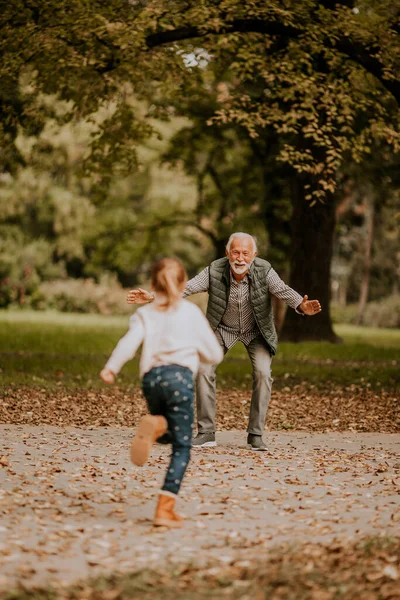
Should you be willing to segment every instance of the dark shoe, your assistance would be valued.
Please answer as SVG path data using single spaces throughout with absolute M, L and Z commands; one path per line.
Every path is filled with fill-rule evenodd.
M 171 444 L 173 440 L 171 433 L 168 430 L 167 432 L 158 438 L 157 437 L 156 443 L 164 445 Z
M 216 445 L 215 437 L 215 433 L 198 433 L 196 437 L 193 439 L 192 443 L 192 447 L 215 447 Z
M 247 442 L 248 446 L 253 450 L 258 451 L 268 451 L 266 444 L 265 444 L 261 435 L 249 434 L 248 433 Z

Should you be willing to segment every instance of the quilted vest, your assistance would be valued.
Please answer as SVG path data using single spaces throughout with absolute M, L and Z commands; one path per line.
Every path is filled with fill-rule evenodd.
M 259 329 L 270 349 L 272 356 L 276 354 L 278 342 L 277 334 L 275 329 L 271 299 L 268 288 L 267 281 L 267 275 L 271 267 L 270 263 L 263 259 L 256 257 L 251 266 L 248 273 L 249 280 L 250 298 L 254 316 Z M 209 296 L 206 316 L 209 321 L 212 328 L 215 332 L 221 322 L 224 314 L 226 310 L 230 291 L 230 267 L 228 259 L 225 257 L 212 262 L 210 266 Z

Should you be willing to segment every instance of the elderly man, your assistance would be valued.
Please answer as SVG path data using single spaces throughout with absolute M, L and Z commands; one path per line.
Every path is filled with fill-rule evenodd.
M 253 450 L 264 451 L 268 449 L 262 438 L 272 388 L 271 367 L 272 356 L 276 353 L 278 340 L 275 328 L 271 300 L 271 294 L 281 299 L 301 315 L 314 315 L 322 310 L 318 300 L 308 300 L 307 296 L 303 297 L 283 282 L 274 270 L 269 262 L 257 257 L 257 248 L 255 239 L 249 234 L 239 232 L 231 235 L 226 246 L 226 257 L 214 261 L 195 277 L 187 282 L 184 292 L 184 297 L 203 292 L 208 292 L 207 317 L 225 353 L 239 341 L 244 343 L 252 365 L 253 377 L 253 386 L 248 427 L 247 445 Z M 197 411 L 198 433 L 193 442 L 193 446 L 202 447 L 216 446 L 215 434 L 216 398 L 216 383 L 215 366 L 203 366 L 197 378 Z M 140 289 L 131 291 L 126 299 L 130 303 L 142 303 L 152 301 L 155 297 L 147 291 Z

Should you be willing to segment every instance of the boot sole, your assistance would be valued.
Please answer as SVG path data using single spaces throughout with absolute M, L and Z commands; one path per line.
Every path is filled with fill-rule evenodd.
M 216 447 L 217 445 L 215 441 L 213 442 L 206 442 L 202 444 L 194 444 L 193 443 L 192 448 L 201 448 L 212 447 Z
M 151 450 L 157 425 L 155 419 L 150 415 L 143 417 L 139 425 L 135 436 L 131 444 L 130 454 L 131 460 L 136 466 L 143 466 L 148 459 Z
M 153 523 L 154 526 L 163 526 L 171 528 L 181 528 L 183 525 L 183 521 L 176 521 L 168 519 L 155 519 Z
M 268 450 L 268 448 L 255 448 L 249 444 L 247 444 L 247 448 L 254 451 L 261 452 L 267 452 Z

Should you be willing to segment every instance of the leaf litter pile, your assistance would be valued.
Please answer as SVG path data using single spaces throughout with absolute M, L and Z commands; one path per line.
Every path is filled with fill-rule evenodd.
M 332 388 L 322 392 L 314 387 L 303 384 L 281 390 L 274 390 L 268 414 L 267 428 L 273 430 L 382 432 L 395 433 L 400 431 L 400 403 L 395 391 L 381 391 L 377 392 L 353 385 L 345 388 Z M 0 406 L 0 424 L 26 424 L 33 425 L 46 424 L 58 426 L 134 426 L 146 411 L 144 399 L 138 388 L 128 390 L 115 387 L 98 391 L 83 389 L 74 390 L 58 388 L 53 390 L 37 387 L 10 387 L 3 391 Z M 250 391 L 229 390 L 217 392 L 217 429 L 222 430 L 246 430 L 250 405 Z
M 273 548 L 262 557 L 251 554 L 246 557 L 235 557 L 227 564 L 212 563 L 201 566 L 190 564 L 177 566 L 172 563 L 158 570 L 148 569 L 128 574 L 116 574 L 94 578 L 64 589 L 42 588 L 28 590 L 23 587 L 4 594 L 4 600 L 122 600 L 134 598 L 149 600 L 160 598 L 167 600 L 200 600 L 224 598 L 247 600 L 353 600 L 399 600 L 399 583 L 400 539 L 391 538 L 372 538 L 353 543 L 283 545 Z

